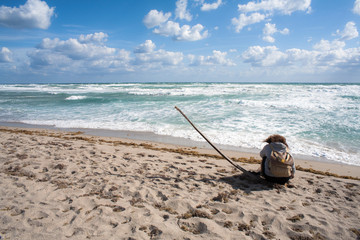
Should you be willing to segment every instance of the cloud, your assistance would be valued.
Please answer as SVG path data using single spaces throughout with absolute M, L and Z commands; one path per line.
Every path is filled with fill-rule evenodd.
M 61 68 L 73 66 L 75 65 L 71 63 L 72 61 L 67 56 L 54 52 L 38 49 L 35 50 L 28 53 L 28 57 L 30 58 L 30 67 L 34 69 L 42 69 L 50 67 L 53 69 L 59 69 L 59 67 L 63 67 Z
M 352 39 L 359 36 L 354 22 L 348 22 L 343 31 L 337 30 L 336 35 L 341 37 L 331 41 L 323 39 L 314 45 L 312 50 L 307 50 L 294 48 L 281 51 L 275 46 L 268 46 L 264 47 L 260 46 L 252 46 L 242 53 L 243 62 L 249 63 L 254 67 L 258 67 L 274 71 L 278 71 L 284 73 L 281 69 L 286 69 L 286 73 L 319 73 L 341 71 L 345 69 L 360 69 L 360 47 L 356 48 L 346 48 L 345 40 Z M 270 35 L 276 31 L 276 26 L 269 24 L 266 33 Z
M 90 34 L 86 36 L 82 35 L 77 39 L 70 38 L 70 39 L 64 41 L 57 38 L 53 39 L 46 38 L 42 40 L 41 44 L 38 47 L 38 49 L 49 50 L 53 52 L 57 52 L 70 58 L 75 60 L 82 59 L 88 59 L 101 57 L 114 54 L 116 50 L 114 48 L 110 48 L 103 45 L 102 42 L 94 41 L 90 41 L 94 34 Z M 82 42 L 83 38 L 88 38 L 88 41 Z
M 167 21 L 166 23 L 161 25 L 157 28 L 153 30 L 154 33 L 162 35 L 167 37 L 171 36 L 174 40 L 183 41 L 196 41 L 201 40 L 207 37 L 208 36 L 208 32 L 207 30 L 203 32 L 204 27 L 200 24 L 195 25 L 191 27 L 188 25 L 184 25 L 180 27 L 179 23 L 171 21 Z
M 238 18 L 233 18 L 232 20 L 232 24 L 236 26 L 235 27 L 236 32 L 240 32 L 245 26 L 260 22 L 264 20 L 265 19 L 265 15 L 261 14 L 256 12 L 257 13 L 253 13 L 249 16 L 246 15 L 242 13 L 243 14 L 240 14 Z
M 162 49 L 158 50 L 155 50 L 156 47 L 154 43 L 150 40 L 146 40 L 143 44 L 139 45 L 134 51 L 135 55 L 135 59 L 133 63 L 136 65 L 144 65 L 148 67 L 148 68 L 153 67 L 164 65 L 177 65 L 181 63 L 183 59 L 183 54 L 180 52 L 176 52 L 166 51 Z
M 281 65 L 286 59 L 286 54 L 281 52 L 282 51 L 278 51 L 277 47 L 273 46 L 268 46 L 264 47 L 258 46 L 250 46 L 242 55 L 244 62 L 251 63 L 251 65 L 256 66 L 267 67 L 265 66 Z
M 251 1 L 246 4 L 238 4 L 238 10 L 240 14 L 238 18 L 233 18 L 232 23 L 235 27 L 236 32 L 240 32 L 245 26 L 257 23 L 263 21 L 267 18 L 277 13 L 289 15 L 295 11 L 304 11 L 311 12 L 311 0 L 264 0 L 257 2 Z M 265 41 L 273 42 L 274 38 L 270 35 L 264 37 Z
M 326 51 L 330 51 L 344 48 L 345 46 L 345 42 L 337 40 L 335 40 L 331 42 L 327 40 L 321 40 L 321 41 L 313 46 L 314 49 L 317 50 L 325 52 Z
M 89 73 L 104 74 L 114 72 L 142 71 L 148 69 L 158 69 L 164 66 L 173 66 L 181 64 L 183 60 L 183 53 L 167 51 L 163 49 L 156 49 L 156 45 L 151 40 L 147 40 L 135 48 L 133 53 L 124 49 L 118 49 L 109 47 L 105 45 L 108 35 L 104 33 L 100 32 L 95 34 L 81 35 L 77 38 L 70 38 L 66 40 L 61 40 L 57 38 L 53 39 L 46 38 L 32 51 L 28 53 L 30 68 L 35 71 L 49 73 L 47 72 Z
M 216 2 L 209 4 L 211 3 L 203 3 L 201 7 L 201 10 L 204 11 L 208 11 L 215 10 L 222 4 L 222 0 L 217 0 Z
M 132 54 L 128 51 L 123 49 L 119 49 L 112 55 L 106 56 L 102 58 L 101 57 L 94 59 L 92 59 L 89 63 L 91 64 L 89 65 L 90 71 L 87 72 L 90 72 L 96 70 L 102 71 L 106 73 L 108 72 L 125 71 L 129 72 L 130 71 L 134 71 L 133 67 L 130 64 L 131 59 L 130 54 Z
M 213 50 L 213 55 L 211 56 L 199 56 L 189 55 L 188 57 L 190 60 L 190 65 L 194 66 L 205 65 L 209 66 L 210 65 L 218 65 L 231 66 L 235 66 L 235 62 L 234 64 L 230 59 L 226 58 L 227 54 L 227 52 L 223 52 L 215 50 Z
M 254 12 L 261 11 L 272 12 L 279 11 L 280 13 L 290 15 L 292 12 L 297 11 L 305 11 L 310 12 L 311 10 L 311 0 L 263 0 L 259 2 L 257 2 L 251 1 L 246 4 L 239 4 L 237 9 L 241 12 Z
M 0 25 L 7 27 L 14 28 L 34 28 L 47 29 L 51 24 L 51 18 L 54 13 L 54 7 L 50 8 L 45 1 L 35 0 L 28 0 L 25 4 L 18 7 L 12 7 L 0 6 Z
M 152 10 L 144 17 L 143 22 L 147 28 L 152 28 L 166 22 L 170 17 L 171 15 L 171 13 L 162 14 L 164 13 L 161 10 L 160 12 L 156 10 Z
M 356 0 L 354 3 L 353 12 L 354 13 L 360 15 L 360 0 Z
M 340 40 L 349 40 L 358 37 L 359 34 L 357 30 L 356 26 L 354 22 L 348 22 L 345 26 L 345 27 L 343 31 L 337 30 L 336 34 L 340 36 Z
M 2 47 L 0 53 L 0 63 L 12 62 L 12 53 L 8 48 L 4 47 Z
M 178 18 L 182 20 L 183 19 L 188 20 L 186 21 L 190 21 L 192 20 L 192 16 L 187 10 L 187 0 L 177 0 L 176 4 L 176 8 L 175 13 L 176 19 Z
M 61 40 L 57 38 L 54 39 L 46 38 L 39 44 L 35 50 L 28 53 L 28 57 L 30 58 L 30 67 L 36 69 L 40 69 L 49 67 L 64 70 L 71 69 L 75 72 L 88 71 L 93 71 L 91 67 L 106 68 L 110 71 L 114 68 L 128 69 L 128 63 L 130 59 L 130 52 L 104 46 L 108 35 L 101 32 L 97 33 L 85 35 L 80 35 L 78 39 L 71 38 L 67 40 Z
M 273 70 L 287 66 L 287 70 L 292 69 L 299 72 L 316 72 L 335 71 L 344 69 L 347 67 L 360 67 L 360 48 L 351 48 L 345 49 L 345 43 L 337 40 L 330 42 L 326 40 L 323 40 L 316 44 L 315 44 L 313 50 L 306 50 L 293 48 L 285 51 L 281 51 L 275 46 L 268 46 L 264 47 L 258 46 L 250 46 L 242 55 L 244 62 L 249 63 L 254 67 L 269 67 Z
M 79 42 L 84 43 L 95 43 L 102 44 L 107 41 L 107 39 L 108 35 L 102 32 L 97 32 L 97 33 L 85 35 L 80 35 L 79 38 Z
M 144 43 L 139 45 L 134 51 L 134 53 L 149 53 L 153 52 L 156 47 L 154 43 L 150 40 L 146 40 Z
M 288 34 L 289 32 L 290 31 L 286 28 L 282 29 L 284 30 L 279 30 L 277 29 L 275 24 L 267 23 L 266 23 L 264 28 L 263 31 L 263 40 L 271 43 L 275 42 L 275 40 L 272 35 L 273 35 L 278 32 L 284 35 Z
M 172 14 L 170 13 L 163 14 L 161 11 L 159 12 L 156 10 L 151 10 L 144 18 L 143 22 L 147 28 L 154 28 L 153 33 L 168 37 L 172 37 L 174 40 L 181 41 L 196 41 L 204 39 L 208 36 L 208 30 L 203 31 L 204 27 L 200 24 L 197 24 L 193 26 L 186 25 L 180 26 L 180 24 L 176 22 L 168 20 Z M 176 10 L 176 14 L 177 18 L 190 20 L 192 19 L 185 15 L 186 9 L 187 1 L 180 0 L 176 2 L 177 7 Z

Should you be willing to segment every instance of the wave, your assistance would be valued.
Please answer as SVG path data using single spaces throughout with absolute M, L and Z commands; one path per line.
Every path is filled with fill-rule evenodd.
M 264 97 L 275 96 L 283 99 L 288 96 L 296 95 L 302 97 L 316 97 L 317 94 L 327 98 L 337 94 L 340 97 L 357 98 L 360 90 L 360 85 L 289 85 L 285 84 L 280 87 L 276 87 L 270 84 L 251 84 L 223 83 L 174 83 L 175 84 L 167 83 L 154 84 L 152 83 L 117 83 L 115 84 L 28 84 L 0 85 L 0 91 L 42 92 L 55 94 L 62 93 L 72 94 L 95 93 L 113 93 L 120 92 L 135 95 L 156 95 L 187 96 L 200 95 L 205 96 L 228 95 L 245 95 L 250 97 L 259 94 Z
M 88 97 L 86 96 L 79 96 L 76 95 L 68 97 L 64 100 L 80 100 L 85 99 Z
M 288 137 L 294 153 L 359 165 L 360 153 L 358 149 L 360 134 L 360 127 L 358 120 L 358 111 L 360 107 L 360 85 L 344 85 L 270 84 L 210 84 L 206 83 L 186 84 L 175 83 L 157 84 L 127 84 L 56 84 L 0 85 L 0 121 L 11 119 L 15 121 L 36 124 L 54 125 L 61 128 L 98 128 L 116 130 L 143 131 L 200 141 L 201 137 L 188 126 L 173 108 L 177 104 L 215 143 L 254 149 L 260 149 L 262 142 L 269 134 L 278 133 Z

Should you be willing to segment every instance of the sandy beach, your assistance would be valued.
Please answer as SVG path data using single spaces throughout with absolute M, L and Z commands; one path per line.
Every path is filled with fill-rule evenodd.
M 53 130 L 0 127 L 0 239 L 360 239 L 360 181 L 360 167 L 336 164 L 296 160 L 297 170 L 296 177 L 286 185 L 270 184 L 261 179 L 250 179 L 237 170 L 211 150 L 186 147 L 144 141 L 84 135 L 80 132 L 66 132 Z M 259 167 L 259 156 L 232 152 L 225 152 L 247 170 L 257 171 Z

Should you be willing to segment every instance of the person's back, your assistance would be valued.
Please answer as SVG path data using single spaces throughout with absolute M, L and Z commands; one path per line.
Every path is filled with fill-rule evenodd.
M 292 157 L 288 150 L 288 146 L 285 137 L 279 135 L 270 135 L 264 142 L 269 143 L 261 150 L 260 155 L 262 157 L 261 172 L 262 176 L 267 180 L 271 182 L 281 183 L 282 184 L 286 183 L 289 179 L 294 177 L 295 169 L 295 165 Z

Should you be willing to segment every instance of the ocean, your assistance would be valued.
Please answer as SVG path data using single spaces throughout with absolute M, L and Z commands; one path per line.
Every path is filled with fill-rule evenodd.
M 213 143 L 258 153 L 264 144 L 263 140 L 270 134 L 280 134 L 286 137 L 293 154 L 322 161 L 333 161 L 360 166 L 360 84 L 274 84 L 214 83 L 119 83 L 115 84 L 12 84 L 0 85 L 0 122 L 9 122 L 51 126 L 59 128 L 80 128 L 131 131 L 181 138 L 185 140 L 205 141 L 173 107 L 177 105 Z

